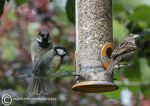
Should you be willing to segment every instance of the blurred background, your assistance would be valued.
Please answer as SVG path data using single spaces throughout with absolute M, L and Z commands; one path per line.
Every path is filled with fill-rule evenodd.
M 67 48 L 70 54 L 70 58 L 68 64 L 62 66 L 60 70 L 61 72 L 66 71 L 75 72 L 74 60 L 75 42 L 76 37 L 75 30 L 75 4 L 75 0 L 1 0 L 0 3 L 0 69 L 0 97 L 4 94 L 9 94 L 14 97 L 27 97 L 27 91 L 28 79 L 24 78 L 23 81 L 17 78 L 17 75 L 22 72 L 27 72 L 31 70 L 31 66 L 30 47 L 31 39 L 38 34 L 39 30 L 48 29 L 51 34 L 55 44 L 54 45 L 59 45 Z M 84 106 L 82 105 L 91 106 L 150 106 L 150 28 L 150 0 L 112 0 L 113 4 L 112 10 L 113 18 L 113 26 L 114 48 L 123 39 L 130 33 L 142 33 L 147 36 L 142 37 L 138 42 L 137 40 L 138 49 L 133 62 L 133 67 L 129 68 L 121 69 L 119 71 L 115 71 L 114 75 L 115 81 L 119 86 L 119 90 L 111 92 L 103 93 L 85 93 L 75 92 L 71 90 L 75 77 L 69 77 L 56 79 L 57 88 L 57 92 L 53 96 L 58 100 L 49 102 L 45 101 L 13 101 L 11 106 L 44 106 L 42 105 L 48 106 L 52 105 L 59 106 Z M 0 106 L 2 105 L 0 101 Z

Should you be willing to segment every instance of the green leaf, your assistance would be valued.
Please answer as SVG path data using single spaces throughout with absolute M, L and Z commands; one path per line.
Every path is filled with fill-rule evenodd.
M 113 36 L 115 40 L 120 41 L 127 35 L 128 31 L 126 27 L 125 28 L 125 24 L 121 23 L 115 19 L 113 19 Z
M 135 8 L 140 5 L 144 4 L 144 0 L 116 0 L 119 1 L 123 4 L 126 9 L 131 9 Z
M 136 40 L 137 49 L 139 57 L 144 57 L 148 59 L 150 59 L 150 54 L 149 56 L 150 52 L 150 48 L 149 50 L 150 44 L 150 30 L 148 30 L 150 29 L 146 30 L 140 33 L 141 37 L 140 38 Z
M 27 2 L 27 0 L 15 0 L 16 5 L 19 6 Z
M 113 10 L 112 8 L 113 12 L 112 13 L 114 18 L 120 22 L 125 23 L 123 24 L 128 23 L 129 19 L 127 18 L 129 18 L 129 14 L 125 11 L 125 9 L 122 5 L 118 4 L 114 4 L 113 6 Z
M 75 69 L 73 65 L 65 65 L 61 66 L 61 67 L 59 71 L 74 71 Z
M 122 12 L 132 12 L 134 8 L 135 8 L 140 5 L 144 4 L 143 0 L 137 0 L 139 1 L 135 0 L 115 0 L 111 3 L 113 3 L 112 8 L 113 6 L 112 10 L 113 8 L 113 14 L 118 15 Z
M 137 56 L 137 53 L 134 57 L 133 59 L 132 57 L 133 63 L 133 65 L 129 67 L 124 69 L 124 75 L 131 81 L 141 81 L 141 74 L 140 67 L 139 60 Z
M 19 85 L 15 85 L 17 86 L 15 87 L 17 92 L 19 92 L 21 94 L 25 94 L 26 93 L 24 88 L 18 84 Z
M 114 90 L 116 91 L 101 93 L 104 95 L 110 98 L 117 99 L 119 100 L 121 95 L 121 91 L 126 88 L 128 88 L 132 93 L 136 93 L 141 89 L 137 86 L 128 86 L 128 87 L 124 85 L 120 85 L 118 90 Z
M 150 97 L 150 91 L 149 86 L 142 86 L 141 90 L 144 95 L 145 96 Z
M 68 0 L 66 6 L 66 10 L 67 16 L 70 22 L 71 21 L 74 25 L 75 23 L 75 0 Z
M 112 7 L 113 13 L 113 15 L 118 15 L 118 13 L 125 11 L 125 9 L 122 3 L 121 3 L 117 1 L 113 1 L 112 3 L 113 3 Z
M 11 22 L 15 23 L 17 20 L 16 11 L 13 9 L 11 9 L 8 13 L 8 18 Z
M 150 79 L 150 66 L 148 64 L 146 59 L 145 58 L 141 58 L 140 60 L 140 64 L 141 76 L 143 81 L 149 81 Z
M 137 93 L 135 92 L 139 91 L 139 87 L 129 87 L 123 86 L 119 86 L 119 89 L 115 91 L 111 92 L 101 93 L 106 96 L 114 99 L 118 99 L 119 100 L 120 99 L 121 91 L 125 88 L 129 88 L 130 91 L 134 93 Z
M 122 87 L 119 87 L 119 89 L 115 91 L 102 93 L 104 95 L 110 98 L 117 99 L 119 100 L 120 98 L 120 93 L 122 89 Z
M 68 20 L 66 15 L 65 12 L 58 8 L 56 11 L 57 16 L 56 20 L 57 18 L 56 22 L 62 25 L 67 25 L 68 24 Z
M 137 6 L 139 7 L 135 8 L 134 13 L 130 16 L 130 20 L 134 22 L 139 24 L 140 26 L 145 28 L 146 27 L 149 25 L 150 25 L 150 14 L 148 14 L 150 10 L 150 6 L 144 5 L 140 5 L 142 6 Z
M 0 3 L 0 17 L 3 13 L 4 7 L 5 1 L 6 0 L 1 0 Z
M 27 29 L 29 35 L 36 35 L 37 33 L 37 31 L 36 31 L 40 26 L 40 24 L 38 23 L 29 23 Z
M 15 47 L 14 47 L 12 42 L 6 39 L 6 40 L 3 41 L 2 52 L 1 56 L 3 60 L 9 62 L 13 61 L 16 57 L 16 52 Z

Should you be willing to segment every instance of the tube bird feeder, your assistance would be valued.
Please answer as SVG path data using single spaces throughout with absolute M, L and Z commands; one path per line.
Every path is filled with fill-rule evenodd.
M 93 93 L 96 92 L 106 92 L 116 90 L 118 89 L 118 85 L 114 84 L 113 77 L 113 75 L 111 76 L 106 73 L 106 70 L 111 61 L 110 56 L 112 52 L 112 44 L 113 40 L 112 33 L 112 0 L 75 0 L 76 2 L 76 34 L 77 32 L 76 41 L 76 51 L 75 55 L 76 59 L 76 74 L 79 75 L 76 79 L 75 83 L 72 88 L 72 89 L 76 91 Z

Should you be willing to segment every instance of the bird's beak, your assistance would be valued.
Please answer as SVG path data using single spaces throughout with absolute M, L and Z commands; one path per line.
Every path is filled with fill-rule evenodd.
M 38 36 L 36 39 L 38 42 L 42 42 L 42 38 L 41 40 Z
M 136 34 L 132 37 L 135 38 L 137 38 L 141 35 Z

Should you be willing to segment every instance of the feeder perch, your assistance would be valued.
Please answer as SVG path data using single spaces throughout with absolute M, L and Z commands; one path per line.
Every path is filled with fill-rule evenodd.
M 76 75 L 81 75 L 76 78 L 75 84 L 71 88 L 76 91 L 92 93 L 97 92 L 106 92 L 116 90 L 118 89 L 118 85 L 114 84 L 113 78 L 114 80 L 113 75 L 111 76 L 106 73 L 106 70 L 111 61 L 110 56 L 112 52 L 112 45 L 113 41 L 112 32 L 112 4 L 112 0 L 76 0 L 76 34 L 77 32 L 76 41 L 76 51 L 75 55 L 76 59 Z

